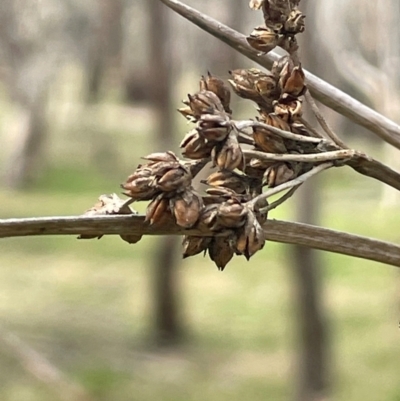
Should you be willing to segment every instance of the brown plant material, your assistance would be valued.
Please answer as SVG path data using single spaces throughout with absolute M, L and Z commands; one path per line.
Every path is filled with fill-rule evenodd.
M 265 244 L 265 235 L 264 231 L 262 227 L 258 221 L 253 211 L 247 210 L 247 219 L 246 223 L 242 229 L 238 232 L 235 244 L 235 253 L 239 255 L 244 255 L 248 261 L 256 252 L 257 252 L 263 248 Z
M 283 35 L 279 35 L 272 29 L 267 27 L 259 26 L 261 27 L 256 27 L 250 35 L 246 39 L 250 46 L 263 53 L 267 53 L 275 48 L 279 43 Z
M 176 223 L 180 226 L 184 228 L 189 228 L 195 225 L 199 218 L 204 205 L 201 197 L 195 193 L 192 189 L 190 189 L 176 196 L 170 200 L 170 207 L 176 219 Z
M 213 76 L 209 71 L 206 77 L 203 76 L 200 82 L 200 90 L 206 90 L 215 93 L 220 100 L 222 104 L 225 111 L 230 114 L 232 111 L 230 107 L 231 94 L 229 89 L 225 83 L 220 78 Z
M 212 237 L 196 236 L 184 236 L 182 241 L 183 255 L 184 259 L 191 256 L 194 256 L 203 252 L 206 252 L 208 248 L 212 241 Z
M 282 184 L 286 182 L 291 180 L 296 177 L 296 173 L 290 165 L 286 163 L 277 163 L 272 166 L 268 167 L 265 171 L 264 176 L 264 183 L 269 187 L 274 187 Z
M 208 251 L 210 258 L 216 265 L 219 270 L 223 271 L 226 266 L 233 257 L 234 256 L 234 252 L 231 245 L 229 238 L 221 237 L 214 237 L 208 247 Z
M 244 157 L 240 146 L 237 137 L 231 132 L 227 137 L 225 141 L 220 145 L 214 148 L 215 152 L 212 154 L 212 158 L 214 165 L 216 165 L 222 170 L 224 169 L 232 171 L 242 165 L 244 161 Z
M 286 153 L 287 151 L 285 144 L 285 142 L 283 138 L 276 135 L 264 128 L 258 127 L 253 127 L 253 138 L 255 142 L 257 147 L 263 151 L 269 153 Z
M 132 210 L 129 206 L 126 201 L 120 198 L 115 194 L 111 194 L 109 195 L 101 195 L 98 200 L 98 202 L 84 213 L 85 216 L 112 215 L 124 215 L 137 214 L 136 210 Z M 139 242 L 142 237 L 141 235 L 129 235 L 125 234 L 120 236 L 123 240 L 131 244 Z M 103 235 L 93 234 L 94 235 L 86 234 L 81 234 L 77 239 L 95 239 L 93 238 L 101 239 Z
M 145 221 L 148 221 L 150 225 L 157 224 L 162 224 L 171 216 L 171 212 L 169 208 L 169 199 L 165 198 L 164 194 L 160 194 L 152 200 L 147 207 L 146 212 L 146 217 Z

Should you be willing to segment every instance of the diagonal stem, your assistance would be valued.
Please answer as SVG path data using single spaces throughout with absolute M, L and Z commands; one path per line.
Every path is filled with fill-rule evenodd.
M 400 126 L 388 118 L 382 115 L 343 92 L 307 71 L 305 71 L 307 86 L 311 93 L 317 100 L 341 114 L 347 117 L 356 123 L 363 126 L 380 137 L 393 146 L 400 149 Z M 264 67 L 270 69 L 274 61 L 280 60 L 280 55 L 272 51 L 264 56 L 259 56 L 257 51 L 249 46 L 245 36 L 214 19 L 188 6 L 177 0 L 160 0 L 167 6 L 185 18 L 189 20 L 201 28 L 224 42 L 242 54 Z

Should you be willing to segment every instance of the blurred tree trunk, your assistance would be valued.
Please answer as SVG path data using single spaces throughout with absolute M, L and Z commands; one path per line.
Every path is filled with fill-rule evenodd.
M 294 401 L 320 401 L 324 399 L 328 389 L 328 355 L 326 319 L 322 298 L 322 263 L 318 253 L 310 248 L 294 245 L 292 255 L 292 262 L 295 284 L 295 293 L 298 319 L 297 319 L 299 338 L 299 351 L 296 376 L 297 384 L 294 397 Z M 296 221 L 312 224 L 319 224 L 320 194 L 318 180 L 314 178 L 303 185 L 296 196 Z M 301 43 L 303 65 L 308 69 L 318 74 L 317 67 L 321 65 L 321 60 L 317 60 L 315 49 L 313 45 L 313 31 L 312 26 L 308 26 Z M 308 24 L 311 24 L 313 20 L 311 3 L 305 0 L 301 4 L 308 9 L 306 13 Z
M 19 19 L 19 9 L 17 4 L 10 0 L 3 0 L 0 9 L 0 48 L 4 64 L 5 76 L 4 84 L 9 96 L 18 106 L 20 112 L 14 123 L 15 130 L 10 142 L 11 146 L 10 155 L 5 163 L 3 179 L 5 186 L 15 189 L 21 189 L 31 185 L 35 182 L 43 166 L 44 152 L 44 147 L 47 131 L 46 101 L 47 97 L 48 77 L 52 66 L 44 65 L 49 70 L 41 69 L 40 76 L 35 74 L 37 67 L 32 59 L 37 56 L 40 45 L 37 38 L 27 37 L 22 29 Z
M 172 81 L 173 61 L 170 56 L 171 43 L 168 39 L 169 35 L 169 16 L 168 9 L 158 0 L 147 0 L 147 8 L 150 18 L 149 26 L 150 54 L 148 73 L 150 85 L 149 89 L 152 107 L 154 111 L 154 125 L 158 151 L 174 148 L 172 93 Z M 153 280 L 154 278 L 154 336 L 157 344 L 161 346 L 176 345 L 182 340 L 183 332 L 182 323 L 180 319 L 178 295 L 177 258 L 178 245 L 177 238 L 171 237 L 166 237 L 155 242 Z
M 299 333 L 299 351 L 296 376 L 297 382 L 295 401 L 318 401 L 323 399 L 327 391 L 328 381 L 328 350 L 327 346 L 325 313 L 323 307 L 321 288 L 321 261 L 318 253 L 309 248 L 294 245 L 292 255 L 292 262 L 295 284 L 295 292 Z M 306 183 L 296 196 L 297 214 L 297 221 L 316 225 L 318 221 L 318 183 L 315 179 Z
M 17 189 L 23 189 L 30 186 L 35 182 L 43 167 L 43 162 L 45 155 L 44 151 L 47 132 L 46 103 L 46 95 L 43 94 L 25 107 L 22 107 L 16 122 L 15 136 L 12 141 L 13 145 L 5 169 L 4 183 L 8 188 Z
M 98 0 L 98 15 L 92 23 L 92 27 L 90 35 L 87 64 L 87 92 L 86 94 L 88 103 L 96 103 L 99 99 L 102 85 L 106 75 L 110 72 L 114 72 L 114 76 L 120 80 L 121 70 L 122 44 L 123 35 L 122 32 L 122 20 L 124 9 L 122 0 Z

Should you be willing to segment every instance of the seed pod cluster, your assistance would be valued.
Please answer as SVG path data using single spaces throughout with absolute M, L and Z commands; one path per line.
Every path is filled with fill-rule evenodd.
M 261 195 L 264 186 L 275 187 L 295 178 L 309 169 L 312 164 L 307 163 L 280 161 L 280 155 L 314 153 L 319 151 L 316 144 L 295 135 L 310 136 L 308 130 L 302 123 L 302 96 L 306 90 L 303 70 L 298 62 L 294 62 L 293 51 L 297 46 L 295 35 L 304 30 L 304 17 L 298 9 L 299 0 L 250 0 L 250 7 L 263 10 L 265 25 L 255 28 L 247 40 L 252 47 L 264 53 L 268 52 L 276 46 L 282 46 L 290 55 L 275 62 L 270 73 L 255 68 L 231 70 L 228 82 L 236 95 L 252 101 L 257 105 L 258 115 L 255 122 L 239 122 L 232 120 L 230 88 L 220 79 L 209 72 L 201 78 L 198 91 L 188 95 L 183 107 L 177 110 L 194 126 L 184 137 L 180 145 L 181 151 L 186 160 L 181 160 L 172 152 L 153 153 L 143 158 L 145 162 L 139 165 L 121 186 L 129 198 L 128 202 L 139 201 L 148 201 L 145 219 L 149 224 L 167 227 L 174 224 L 188 230 L 194 230 L 197 235 L 185 235 L 183 239 L 183 258 L 203 253 L 207 254 L 220 270 L 224 269 L 234 255 L 242 255 L 248 260 L 265 245 L 266 235 L 263 227 L 267 222 L 267 196 Z M 130 209 L 124 201 L 113 197 L 104 199 L 87 213 L 98 214 L 131 213 Z M 214 169 L 202 183 L 207 186 L 202 196 L 192 188 L 192 180 L 210 161 Z M 265 154 L 261 156 L 244 158 L 242 144 L 253 146 L 255 151 Z M 128 242 L 134 242 L 139 239 L 134 237 Z M 252 127 L 252 134 L 245 130 Z
M 299 0 L 250 0 L 250 7 L 254 9 L 262 9 L 264 16 L 265 26 L 256 27 L 250 35 L 246 38 L 250 46 L 263 53 L 267 53 L 277 46 L 280 46 L 289 52 L 297 48 L 295 35 L 304 31 L 305 27 L 304 21 L 305 17 L 298 8 Z
M 202 199 L 193 189 L 191 185 L 192 177 L 189 170 L 182 161 L 181 162 L 173 152 L 166 152 L 162 153 L 154 153 L 145 157 L 149 162 L 143 165 L 139 165 L 135 172 L 129 176 L 125 183 L 120 186 L 126 190 L 125 194 L 135 200 L 151 200 L 146 211 L 146 220 L 151 224 L 162 224 L 175 217 L 176 224 L 184 228 L 189 228 L 195 225 L 200 215 L 203 205 Z
M 241 166 L 243 166 L 244 160 L 243 154 L 238 142 L 237 133 L 232 125 L 230 115 L 231 111 L 230 106 L 230 99 L 231 95 L 229 89 L 222 80 L 209 73 L 206 78 L 204 75 L 200 81 L 200 91 L 192 95 L 188 94 L 188 100 L 184 101 L 185 107 L 177 110 L 189 120 L 196 123 L 196 128 L 190 131 L 183 139 L 180 145 L 184 156 L 195 160 L 210 157 L 214 165 L 221 169 L 224 169 L 232 171 Z

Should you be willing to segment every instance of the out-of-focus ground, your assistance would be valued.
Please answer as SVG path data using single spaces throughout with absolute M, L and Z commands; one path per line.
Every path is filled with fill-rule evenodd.
M 234 400 L 287 400 L 292 390 L 292 371 L 297 348 L 291 272 L 286 264 L 289 247 L 271 242 L 249 262 L 237 257 L 222 274 L 207 259 L 199 256 L 182 262 L 178 268 L 188 340 L 183 348 L 160 352 L 150 346 L 151 326 L 150 256 L 156 244 L 153 238 L 144 238 L 138 245 L 128 245 L 116 237 L 106 237 L 100 240 L 80 241 L 73 237 L 6 238 L 0 241 L 0 329 L 14 333 L 85 389 L 96 400 Z M 53 88 L 54 101 L 50 112 L 59 114 L 58 123 L 51 127 L 48 146 L 48 165 L 35 188 L 22 192 L 0 191 L 0 218 L 80 214 L 93 204 L 101 193 L 120 192 L 119 185 L 138 164 L 140 155 L 159 150 L 150 133 L 151 112 L 145 108 L 124 106 L 113 98 L 88 108 L 74 100 L 73 85 L 61 83 Z M 332 399 L 340 401 L 400 400 L 399 272 L 396 268 L 343 256 L 323 253 L 324 296 L 329 316 L 334 386 Z M 361 177 L 347 167 L 323 173 L 321 180 L 322 223 L 328 227 L 395 242 L 400 242 L 400 215 L 397 207 L 381 209 L 381 186 L 369 179 Z M 0 339 L 0 400 L 5 401 L 51 401 L 62 398 L 28 372 L 12 349 Z M 295 196 L 270 217 L 291 219 Z M 10 108 L 0 91 L 0 119 L 6 119 Z M 367 142 L 359 140 L 356 145 L 363 150 L 380 153 Z M 177 143 L 188 128 L 180 118 L 177 130 Z M 5 135 L 0 154 L 5 157 L 11 135 Z M 143 204 L 136 207 L 143 212 Z
M 172 401 L 229 400 L 289 400 L 293 394 L 299 345 L 293 272 L 289 262 L 290 246 L 270 243 L 249 262 L 236 257 L 221 274 L 207 258 L 199 256 L 182 261 L 178 268 L 181 305 L 187 340 L 180 347 L 160 350 L 153 346 L 153 289 L 151 265 L 156 243 L 155 238 L 144 238 L 137 245 L 130 245 L 110 235 L 99 240 L 78 240 L 73 237 L 43 237 L 0 239 L 0 401 L 89 401 L 168 400 Z M 30 103 L 25 98 L 36 94 L 29 86 L 38 84 L 43 76 L 52 82 L 46 88 L 46 114 L 48 126 L 42 171 L 34 184 L 16 191 L 0 186 L 0 218 L 39 216 L 79 215 L 93 205 L 100 194 L 121 192 L 119 185 L 136 167 L 142 155 L 162 149 L 154 136 L 154 114 L 147 102 L 127 103 L 121 92 L 121 76 L 108 72 L 95 101 L 86 99 L 87 73 L 85 69 L 89 22 L 95 25 L 100 2 L 71 0 L 62 4 L 51 1 L 36 3 L 32 9 L 21 7 L 22 1 L 7 0 L 23 29 L 17 32 L 28 58 L 19 71 L 21 81 L 14 81 L 14 92 L 8 88 L 11 75 L 5 57 L 0 68 L 0 169 L 3 176 L 25 117 L 19 119 L 20 111 Z M 398 269 L 372 262 L 322 252 L 323 299 L 328 320 L 332 390 L 332 401 L 400 401 L 400 285 Z M 381 184 L 343 167 L 324 172 L 320 177 L 321 226 L 400 243 L 400 217 L 398 203 L 384 204 Z M 188 92 L 197 90 L 197 76 L 219 65 L 220 50 L 194 28 L 176 18 L 173 23 L 174 103 L 177 108 Z M 121 23 L 126 34 L 122 60 L 124 74 L 132 67 L 134 84 L 141 83 L 146 71 L 147 48 L 144 3 L 132 2 Z M 348 144 L 382 160 L 389 158 L 382 145 L 370 135 L 342 123 L 324 110 L 329 120 Z M 310 47 L 324 59 L 318 74 L 336 84 L 338 79 L 331 62 L 316 44 L 309 42 Z M 225 16 L 224 3 L 186 1 L 219 19 Z M 270 214 L 271 218 L 294 220 L 295 196 Z M 375 45 L 364 38 L 378 38 L 366 19 L 364 29 L 369 35 L 353 35 L 367 44 L 366 59 L 374 62 Z M 234 118 L 255 117 L 254 107 L 243 100 L 236 100 Z M 247 33 L 262 20 L 247 9 L 239 23 L 248 21 L 239 30 Z M 181 138 L 191 127 L 176 113 L 176 151 Z M 255 66 L 242 60 L 221 69 L 227 78 L 229 69 Z M 363 99 L 373 106 L 382 106 L 374 95 L 375 104 L 368 96 Z M 396 43 L 396 36 L 383 24 L 384 29 Z M 134 204 L 137 211 L 144 212 L 145 204 Z M 367 14 L 375 17 L 374 8 L 370 6 Z M 326 27 L 326 33 L 335 34 L 333 27 Z M 65 376 L 64 380 L 54 374 L 59 370 Z M 311 30 L 313 16 L 306 17 Z M 35 18 L 48 24 L 42 27 Z M 333 3 L 321 1 L 327 8 Z M 314 37 L 325 38 L 316 31 Z M 0 13 L 7 23 L 7 15 Z

